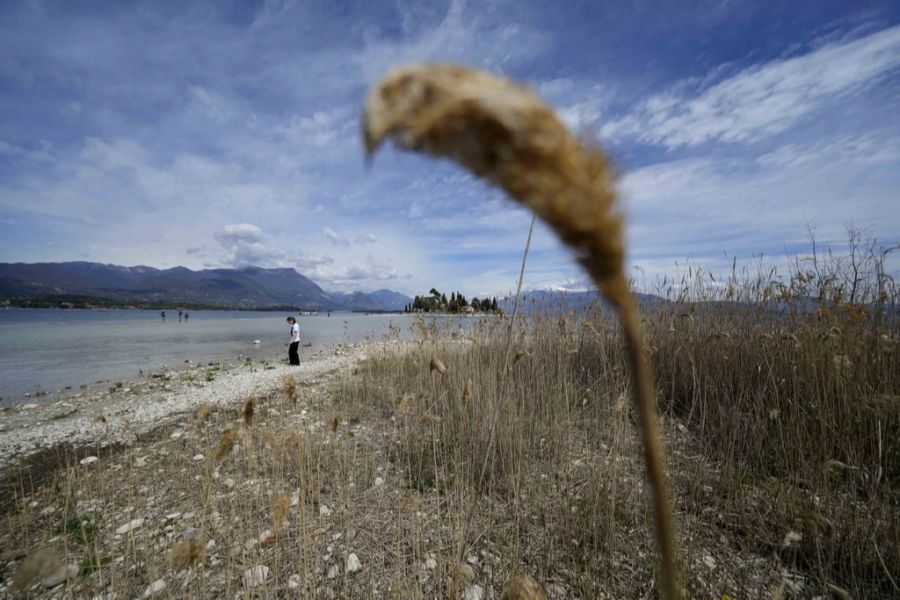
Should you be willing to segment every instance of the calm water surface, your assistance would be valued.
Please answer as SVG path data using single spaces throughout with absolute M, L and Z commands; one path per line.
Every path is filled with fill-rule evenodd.
M 0 311 L 0 404 L 21 401 L 27 392 L 35 399 L 42 391 L 52 394 L 67 386 L 98 385 L 104 381 L 127 379 L 162 367 L 179 368 L 188 360 L 198 363 L 237 361 L 244 358 L 278 360 L 286 358 L 289 327 L 285 320 L 287 315 L 275 312 L 189 311 L 190 320 L 178 322 L 177 311 L 166 311 L 167 320 L 161 320 L 159 311 L 117 310 L 73 310 L 9 309 Z M 390 334 L 409 337 L 412 318 L 404 315 L 333 314 L 297 317 L 301 330 L 301 360 L 337 344 L 355 342 L 368 338 L 381 339 Z

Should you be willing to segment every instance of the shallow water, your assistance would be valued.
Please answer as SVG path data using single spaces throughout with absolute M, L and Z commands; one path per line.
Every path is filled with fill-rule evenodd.
M 158 311 L 126 310 L 79 310 L 9 309 L 0 311 L 0 403 L 23 401 L 25 394 L 30 394 L 29 401 L 37 401 L 68 386 L 76 390 L 82 385 L 93 387 L 104 382 L 127 379 L 162 367 L 179 368 L 189 359 L 195 363 L 226 362 L 244 359 L 286 360 L 289 329 L 284 314 L 276 312 L 189 311 L 189 320 L 178 322 L 177 311 L 166 311 L 167 319 L 163 322 Z M 332 315 L 298 316 L 301 332 L 300 360 L 340 343 L 351 343 L 369 339 L 383 339 L 388 335 L 409 337 L 412 317 L 402 315 L 373 315 L 332 313 Z

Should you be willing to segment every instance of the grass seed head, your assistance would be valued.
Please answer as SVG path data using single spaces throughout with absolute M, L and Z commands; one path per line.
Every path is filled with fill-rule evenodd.
M 580 260 L 598 281 L 604 294 L 616 305 L 628 290 L 624 275 L 623 220 L 614 210 L 614 173 L 602 151 L 585 146 L 571 133 L 555 113 L 526 88 L 487 72 L 448 64 L 413 64 L 391 72 L 373 89 L 367 100 L 364 117 L 364 144 L 370 156 L 386 138 L 391 138 L 400 147 L 449 158 L 505 190 L 515 199 L 527 205 L 555 230 L 566 243 L 575 249 Z

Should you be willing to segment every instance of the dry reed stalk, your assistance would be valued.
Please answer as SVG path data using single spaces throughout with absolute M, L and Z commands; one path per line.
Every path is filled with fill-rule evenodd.
M 244 423 L 248 426 L 252 425 L 254 417 L 255 403 L 255 397 L 249 397 L 246 401 L 243 407 L 242 412 Z
M 572 135 L 554 112 L 523 87 L 488 73 L 452 65 L 414 65 L 397 70 L 385 77 L 369 95 L 364 114 L 364 143 L 369 157 L 389 136 L 400 147 L 451 159 L 498 186 L 531 209 L 555 230 L 562 240 L 574 249 L 579 260 L 608 301 L 619 310 L 630 362 L 635 405 L 638 411 L 646 465 L 653 496 L 657 539 L 661 554 L 664 595 L 670 599 L 681 598 L 674 530 L 666 480 L 664 452 L 637 308 L 624 268 L 623 219 L 615 209 L 614 172 L 600 148 L 588 148 Z

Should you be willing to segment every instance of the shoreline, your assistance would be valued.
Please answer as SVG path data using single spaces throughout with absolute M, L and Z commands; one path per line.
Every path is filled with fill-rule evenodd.
M 351 367 L 371 354 L 402 346 L 405 342 L 394 340 L 361 342 L 336 346 L 316 354 L 297 367 L 263 361 L 250 363 L 195 365 L 158 372 L 123 381 L 105 390 L 73 390 L 71 395 L 47 403 L 0 406 L 0 473 L 9 472 L 38 454 L 63 446 L 80 447 L 96 445 L 100 448 L 133 443 L 137 438 L 206 404 L 212 407 L 240 406 L 249 396 L 262 396 L 279 389 L 285 376 L 292 373 L 302 386 L 325 375 Z

